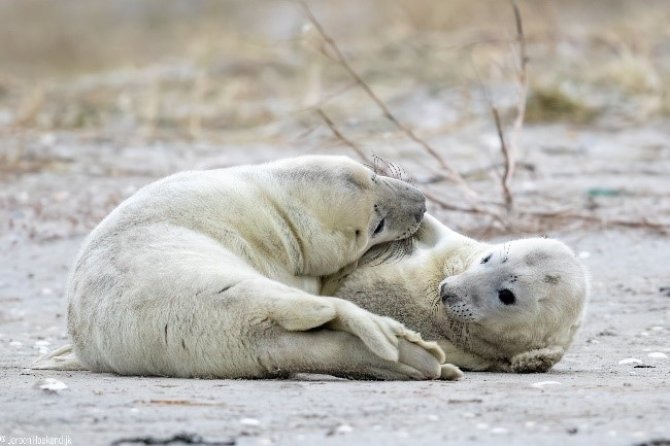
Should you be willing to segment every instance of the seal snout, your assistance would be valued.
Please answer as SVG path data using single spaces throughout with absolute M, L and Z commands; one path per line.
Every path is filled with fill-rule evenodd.
M 458 298 L 457 294 L 450 290 L 447 283 L 445 282 L 440 285 L 439 292 L 441 300 L 445 303 L 448 301 L 454 301 Z

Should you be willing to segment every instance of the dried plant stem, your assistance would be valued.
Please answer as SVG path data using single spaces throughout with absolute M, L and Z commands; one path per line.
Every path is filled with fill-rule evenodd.
M 498 222 L 504 226 L 507 226 L 500 215 L 496 212 L 487 209 L 474 206 L 472 207 L 464 207 L 447 203 L 428 192 L 424 191 L 426 198 L 437 205 L 441 208 L 445 210 L 466 213 L 487 215 L 491 217 Z
M 304 1 L 297 2 L 301 5 L 311 23 L 323 39 L 332 53 L 331 57 L 342 67 L 376 105 L 380 110 L 385 118 L 387 119 L 407 137 L 422 147 L 432 158 L 436 160 L 440 167 L 448 173 L 449 178 L 458 183 L 472 197 L 476 196 L 475 192 L 470 189 L 465 181 L 459 173 L 445 161 L 433 147 L 420 137 L 409 127 L 398 120 L 388 107 L 374 92 L 371 88 L 353 68 L 349 63 L 333 38 L 327 33 L 322 25 Z
M 503 174 L 501 178 L 501 186 L 503 193 L 505 205 L 508 211 L 511 211 L 513 203 L 513 196 L 510 187 L 510 181 L 513 171 L 514 161 L 512 157 L 508 146 L 505 139 L 499 112 L 496 106 L 491 105 L 491 109 L 496 127 L 498 136 L 500 142 L 500 146 L 504 161 L 503 168 Z
M 366 156 L 364 152 L 360 146 L 342 134 L 330 117 L 326 114 L 324 110 L 320 108 L 317 108 L 316 111 L 326 124 L 337 139 L 338 139 L 346 145 L 353 149 L 360 159 L 365 163 L 370 163 L 370 160 Z
M 516 106 L 516 114 L 508 141 L 509 145 L 507 155 L 505 156 L 506 164 L 505 170 L 503 178 L 506 183 L 506 187 L 508 190 L 515 170 L 516 158 L 518 151 L 518 141 L 524 124 L 527 100 L 528 88 L 528 82 L 527 67 L 528 59 L 526 49 L 526 40 L 524 32 L 522 17 L 516 0 L 511 0 L 512 7 L 514 12 L 516 29 L 516 39 L 518 47 L 518 61 L 517 72 L 518 96 Z
M 532 210 L 519 212 L 519 215 L 531 216 L 541 218 L 561 219 L 590 222 L 598 223 L 604 225 L 609 225 L 622 227 L 651 229 L 662 234 L 670 234 L 670 224 L 666 224 L 658 222 L 651 221 L 645 218 L 638 220 L 617 219 L 619 218 L 610 219 L 594 215 L 583 214 L 567 209 L 558 211 L 542 211 Z

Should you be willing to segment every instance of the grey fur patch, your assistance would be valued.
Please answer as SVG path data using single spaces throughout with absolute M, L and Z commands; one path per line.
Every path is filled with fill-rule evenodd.
M 281 180 L 287 179 L 292 182 L 297 180 L 309 184 L 322 183 L 325 181 L 331 182 L 336 180 L 344 186 L 352 189 L 362 191 L 369 187 L 365 184 L 360 182 L 349 170 L 345 169 L 331 168 L 310 166 L 309 168 L 296 168 L 277 170 L 276 177 Z
M 524 260 L 525 260 L 525 263 L 529 266 L 533 266 L 549 258 L 551 256 L 545 252 L 542 252 L 538 251 L 527 255 Z
M 543 279 L 543 282 L 548 283 L 553 285 L 558 284 L 560 280 L 560 276 L 556 275 L 545 275 Z

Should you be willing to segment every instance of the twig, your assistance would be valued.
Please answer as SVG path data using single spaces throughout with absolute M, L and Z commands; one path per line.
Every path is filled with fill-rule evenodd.
M 506 143 L 499 112 L 496 106 L 491 105 L 491 109 L 496 127 L 498 136 L 500 142 L 500 146 L 504 161 L 503 170 L 503 174 L 501 180 L 501 185 L 504 197 L 505 204 L 508 212 L 512 210 L 513 198 L 509 185 L 514 163 L 509 150 L 507 143 Z
M 527 65 L 528 59 L 526 51 L 526 40 L 523 27 L 522 17 L 516 0 L 511 0 L 512 7 L 514 12 L 516 28 L 516 37 L 519 50 L 518 55 L 517 79 L 518 85 L 518 97 L 516 107 L 516 114 L 510 134 L 509 139 L 509 149 L 506 158 L 506 164 L 504 178 L 507 190 L 509 188 L 515 169 L 516 155 L 518 152 L 518 140 L 522 130 L 525 117 L 527 99 L 528 87 Z
M 421 146 L 431 157 L 437 161 L 441 168 L 447 171 L 452 180 L 460 184 L 467 193 L 473 197 L 476 196 L 475 192 L 467 186 L 467 184 L 460 174 L 446 162 L 432 146 L 415 134 L 412 129 L 398 120 L 392 113 L 385 103 L 375 94 L 371 88 L 351 66 L 341 51 L 334 39 L 329 35 L 308 6 L 304 1 L 298 0 L 308 18 L 314 27 L 324 40 L 332 52 L 334 60 L 343 67 L 352 78 L 378 107 L 384 116 L 390 122 L 410 139 Z
M 643 228 L 655 230 L 662 234 L 670 234 L 670 224 L 666 224 L 658 222 L 650 221 L 645 218 L 640 220 L 614 219 L 608 219 L 600 216 L 583 214 L 566 209 L 558 211 L 538 211 L 534 210 L 526 211 L 520 211 L 518 215 L 525 215 L 543 218 L 552 218 L 561 219 L 578 220 L 598 223 L 604 225 L 610 225 L 633 228 Z
M 353 149 L 361 160 L 366 163 L 370 163 L 370 160 L 366 156 L 364 152 L 360 146 L 342 134 L 335 124 L 322 108 L 317 108 L 316 111 L 326 124 L 337 139 L 341 141 L 346 145 Z
M 424 190 L 424 196 L 432 202 L 436 204 L 445 210 L 454 211 L 464 213 L 479 214 L 491 216 L 495 220 L 507 228 L 507 225 L 500 215 L 493 211 L 487 209 L 474 206 L 472 207 L 463 207 L 447 203 L 428 192 Z

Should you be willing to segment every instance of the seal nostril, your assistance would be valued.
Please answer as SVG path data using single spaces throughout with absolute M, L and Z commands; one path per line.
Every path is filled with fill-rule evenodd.
M 454 300 L 457 299 L 457 295 L 453 293 L 449 292 L 441 294 L 441 300 L 444 302 L 446 302 L 450 300 Z
M 449 300 L 453 300 L 457 299 L 458 296 L 454 293 L 448 290 L 447 288 L 447 284 L 445 283 L 441 285 L 439 289 L 440 295 L 442 302 L 445 302 Z

